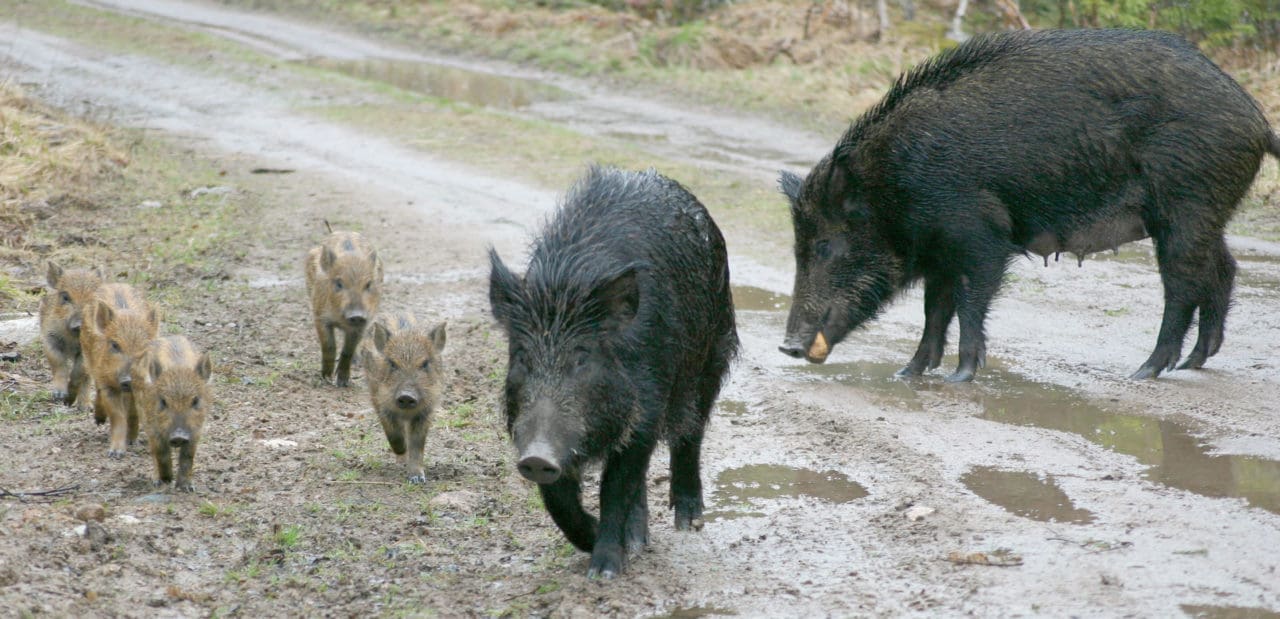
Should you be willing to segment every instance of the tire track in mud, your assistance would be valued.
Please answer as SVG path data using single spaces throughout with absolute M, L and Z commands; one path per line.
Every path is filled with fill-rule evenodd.
M 847 363 L 846 374 L 824 377 L 794 367 L 774 352 L 783 316 L 779 310 L 741 312 L 744 351 L 704 444 L 708 511 L 763 513 L 711 520 L 700 535 L 674 535 L 666 507 L 654 508 L 655 551 L 635 561 L 627 584 L 643 591 L 680 591 L 678 604 L 718 607 L 748 614 L 828 614 L 1172 613 L 1178 604 L 1236 602 L 1280 608 L 1275 547 L 1280 546 L 1280 517 L 1267 511 L 1174 489 L 1144 478 L 1145 464 L 1076 432 L 991 421 L 984 405 L 1027 385 L 940 387 L 934 378 L 886 387 L 880 367 L 886 359 L 906 359 L 919 326 L 918 294 L 903 299 L 880 321 L 844 344 L 831 363 Z M 492 242 L 506 255 L 520 255 L 529 229 L 554 201 L 550 192 L 496 179 L 339 126 L 295 117 L 283 102 L 243 85 L 136 57 L 104 57 L 90 48 L 8 25 L 0 27 L 1 48 L 23 81 L 40 83 L 42 95 L 69 105 L 87 99 L 125 124 L 151 127 L 225 151 L 333 177 L 335 185 L 360 186 L 399 206 L 400 226 L 424 230 L 424 247 L 447 248 L 449 264 L 470 297 L 483 298 L 483 245 Z M 1067 385 L 1143 415 L 1185 415 L 1223 435 L 1258 434 L 1239 448 L 1276 457 L 1277 438 L 1275 370 L 1248 371 L 1252 358 L 1276 349 L 1275 317 L 1263 303 L 1276 297 L 1264 292 L 1237 307 L 1232 320 L 1244 323 L 1229 340 L 1218 372 L 1138 385 L 1115 379 L 1129 364 L 1095 357 L 1112 351 L 1135 360 L 1144 352 L 1158 295 L 1153 265 L 1103 262 L 1086 276 L 1061 270 L 1014 270 L 1020 279 L 992 317 L 993 362 L 1007 358 L 1013 382 L 1030 378 Z M 1095 515 L 1090 524 L 1047 524 L 1020 518 L 976 496 L 960 479 L 976 467 L 1051 475 L 1075 505 Z M 806 496 L 733 500 L 717 505 L 717 482 L 725 472 L 760 463 L 842 473 L 868 490 L 868 496 L 839 503 Z M 950 550 L 990 550 L 1004 547 L 1024 557 L 1024 565 L 1011 569 L 956 567 L 943 560 Z M 774 291 L 787 289 L 790 275 L 780 270 L 734 258 L 734 282 Z M 1136 303 L 1134 315 L 1070 323 L 1093 304 Z M 918 521 L 905 517 L 910 505 L 936 509 Z M 1044 340 L 1045 323 L 1053 324 L 1062 348 Z M 1034 287 L 1053 288 L 1061 300 L 1036 297 Z M 471 312 L 478 303 L 453 299 L 441 302 Z M 1222 402 L 1242 391 L 1239 404 L 1224 412 Z M 95 2 L 100 5 L 161 6 L 157 3 Z M 750 162 L 741 168 L 747 175 L 761 172 Z M 730 238 L 730 247 L 752 240 Z

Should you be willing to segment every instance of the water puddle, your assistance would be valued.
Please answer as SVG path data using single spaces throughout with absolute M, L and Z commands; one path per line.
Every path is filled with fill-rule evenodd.
M 719 505 L 726 506 L 750 504 L 755 499 L 773 499 L 806 496 L 837 504 L 845 503 L 867 496 L 865 488 L 842 473 L 834 471 L 818 471 L 782 465 L 768 465 L 756 464 L 723 471 L 717 478 L 717 488 L 713 494 L 713 501 Z
M 716 403 L 716 415 L 720 416 L 735 417 L 740 417 L 744 415 L 748 412 L 748 408 L 745 402 L 733 400 L 721 400 Z
M 1184 604 L 1179 607 L 1190 617 L 1201 619 L 1280 619 L 1280 613 L 1269 609 L 1253 607 L 1196 605 Z
M 305 61 L 308 66 L 338 72 L 360 79 L 390 84 L 405 90 L 475 105 L 515 110 L 540 102 L 563 100 L 572 96 L 567 92 L 554 86 L 532 80 L 474 71 L 443 65 L 412 61 L 372 58 L 354 59 L 313 58 Z
M 659 616 L 657 619 L 697 619 L 705 617 L 718 616 L 733 616 L 738 614 L 731 610 L 713 606 L 702 605 L 704 606 L 686 607 L 673 610 L 667 614 Z
M 814 375 L 870 392 L 876 401 L 899 402 L 907 410 L 924 410 L 923 392 L 937 392 L 933 397 L 966 398 L 982 408 L 982 419 L 1017 425 L 1039 427 L 1076 434 L 1114 451 L 1132 456 L 1150 467 L 1144 476 L 1151 481 L 1210 497 L 1244 498 L 1250 505 L 1280 514 L 1280 462 L 1252 456 L 1211 454 L 1187 427 L 1177 422 L 1112 412 L 1069 390 L 1055 385 L 1031 381 L 999 367 L 986 367 L 976 384 L 946 386 L 938 375 L 909 381 L 892 380 L 897 365 L 881 363 L 846 363 L 796 366 L 790 369 L 800 374 Z
M 1090 511 L 1076 508 L 1066 494 L 1057 486 L 1052 477 L 1043 479 L 1031 473 L 1001 470 L 991 467 L 974 467 L 961 478 L 962 483 L 977 495 L 1019 516 L 1045 522 L 1068 522 L 1082 524 L 1092 522 L 1094 518 Z
M 732 286 L 732 294 L 735 310 L 740 311 L 768 311 L 772 312 L 786 310 L 790 304 L 790 296 L 785 294 L 777 293 L 753 286 Z

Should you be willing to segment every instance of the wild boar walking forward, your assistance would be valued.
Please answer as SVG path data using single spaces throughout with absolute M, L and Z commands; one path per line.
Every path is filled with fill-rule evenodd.
M 383 282 L 383 267 L 376 251 L 370 247 L 359 233 L 340 231 L 330 234 L 321 245 L 310 250 L 305 261 L 306 284 L 311 298 L 315 325 L 322 353 L 321 376 L 327 381 L 334 375 L 336 359 L 336 384 L 340 387 L 348 387 L 352 360 L 368 323 L 376 313 Z M 345 334 L 340 357 L 337 353 L 335 330 Z

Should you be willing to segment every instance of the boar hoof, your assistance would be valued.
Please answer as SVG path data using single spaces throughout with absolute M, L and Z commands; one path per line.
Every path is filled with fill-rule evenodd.
M 69 396 L 68 392 L 60 390 L 53 390 L 51 396 L 52 401 L 56 403 L 60 402 L 69 405 L 73 403 L 69 400 Z
M 425 475 L 413 475 L 408 477 L 408 483 L 415 485 L 422 485 L 426 484 L 426 479 Z
M 587 575 L 587 579 L 596 579 L 611 580 L 623 572 L 623 558 L 620 552 L 615 551 L 613 552 L 604 552 L 593 554 Z
M 909 379 L 921 377 L 922 372 L 914 368 L 910 365 L 907 365 L 896 372 L 893 376 L 896 379 Z
M 345 388 L 350 386 L 350 382 L 348 378 L 338 377 L 335 382 L 335 385 L 340 388 Z
M 680 531 L 701 531 L 705 524 L 704 520 L 700 517 L 691 518 L 685 517 L 678 517 L 675 524 L 676 529 Z
M 179 491 L 183 492 L 194 493 L 195 489 L 194 484 L 190 482 L 184 483 L 179 483 L 174 486 Z
M 125 450 L 115 449 L 109 449 L 107 456 L 114 459 L 119 459 L 123 458 L 126 454 Z
M 975 375 L 975 369 L 963 368 L 958 370 L 944 379 L 948 383 L 958 383 L 971 381 Z

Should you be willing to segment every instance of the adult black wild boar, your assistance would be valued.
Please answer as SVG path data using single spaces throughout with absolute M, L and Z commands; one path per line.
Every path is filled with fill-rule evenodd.
M 1175 366 L 1194 313 L 1199 311 L 1199 340 L 1181 368 L 1198 368 L 1220 348 L 1236 266 L 1224 243 L 1223 228 L 1255 176 L 1266 152 L 1280 156 L 1280 144 L 1254 100 L 1239 85 L 1190 44 L 1174 34 L 1125 30 L 1080 30 L 1005 33 L 973 39 L 904 74 L 881 101 L 855 121 L 833 149 L 804 179 L 783 172 L 780 187 L 792 202 L 797 272 L 783 353 L 818 363 L 853 329 L 873 318 L 898 291 L 924 280 L 926 325 L 916 354 L 898 374 L 910 377 L 939 366 L 951 318 L 959 315 L 959 365 L 948 381 L 969 381 L 985 359 L 984 319 L 1010 259 L 1019 254 L 1091 253 L 1150 236 L 1153 240 L 1165 292 L 1165 310 L 1156 348 L 1133 377 L 1150 379 Z
M 490 295 L 493 314 L 506 330 L 510 350 L 504 402 L 507 425 L 518 452 L 518 472 L 537 483 L 551 517 L 575 546 L 592 554 L 587 576 L 611 578 L 624 570 L 626 554 L 648 544 L 646 474 L 652 450 L 665 438 L 671 451 L 671 497 L 677 529 L 700 528 L 703 505 L 699 461 L 704 427 L 738 344 L 724 239 L 706 209 L 681 185 L 650 170 L 640 173 L 593 167 L 571 190 L 534 245 L 524 277 L 514 275 L 492 251 Z M 592 460 L 604 460 L 599 520 L 584 511 L 581 502 L 581 467 Z

